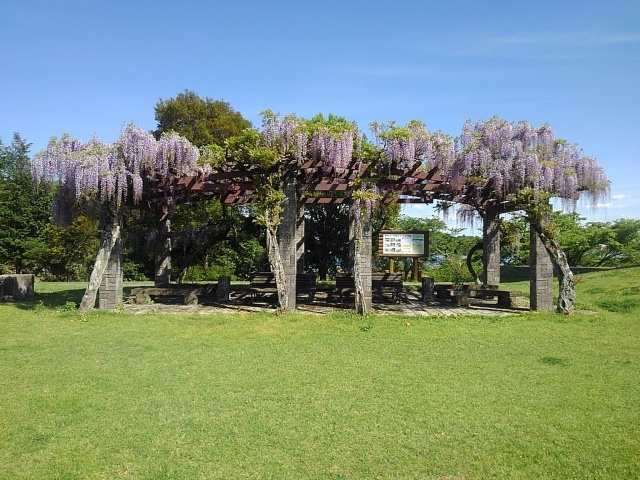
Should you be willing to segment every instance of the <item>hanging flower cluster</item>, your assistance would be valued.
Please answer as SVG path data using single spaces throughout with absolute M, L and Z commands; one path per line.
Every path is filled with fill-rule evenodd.
M 270 148 L 275 148 L 281 155 L 292 154 L 297 158 L 301 158 L 305 156 L 306 152 L 306 137 L 302 131 L 301 133 L 299 127 L 300 121 L 294 116 L 288 116 L 282 119 L 278 118 L 278 115 L 270 111 L 262 112 L 262 138 L 265 145 Z
M 362 206 L 367 215 L 371 215 L 374 208 L 380 200 L 382 196 L 379 189 L 375 184 L 371 184 L 367 182 L 362 182 L 358 188 L 354 190 L 352 196 L 354 213 L 357 217 L 363 214 Z
M 417 121 L 412 121 L 405 127 L 400 127 L 393 122 L 386 124 L 380 124 L 376 122 L 371 123 L 370 126 L 376 146 L 381 150 L 384 158 L 388 161 L 390 165 L 394 165 L 400 169 L 412 169 L 416 162 L 420 161 L 427 164 L 431 161 L 433 154 L 431 139 L 424 123 Z
M 577 198 L 579 192 L 586 189 L 595 197 L 607 194 L 609 183 L 603 171 L 592 158 L 584 156 L 578 148 L 555 139 L 551 128 L 547 125 L 536 128 L 523 121 L 514 125 L 498 117 L 494 117 L 489 120 L 474 123 L 466 122 L 460 138 L 459 152 L 451 173 L 452 178 L 463 177 L 471 181 L 487 182 L 498 200 L 525 189 L 533 190 L 536 194 L 543 193 L 559 196 L 570 201 Z
M 362 145 L 362 136 L 355 122 L 350 122 L 341 117 L 329 116 L 326 120 L 321 114 L 305 123 L 310 141 L 308 152 L 311 158 L 322 162 L 324 174 L 343 174 L 350 166 L 354 158 L 360 150 Z
M 35 155 L 32 164 L 32 175 L 35 181 L 59 182 L 67 191 L 72 191 L 76 198 L 85 197 L 97 199 L 103 202 L 112 201 L 119 206 L 131 188 L 133 200 L 136 204 L 141 199 L 144 177 L 169 174 L 182 175 L 194 173 L 199 156 L 199 150 L 182 137 L 174 133 L 163 136 L 158 142 L 149 132 L 130 124 L 124 127 L 118 140 L 112 144 L 103 142 L 94 136 L 86 143 L 65 134 L 59 139 L 55 138 L 51 139 L 46 149 Z
M 323 169 L 327 174 L 332 170 L 339 174 L 343 173 L 350 166 L 353 156 L 354 148 L 361 138 L 356 131 L 349 129 L 331 129 L 325 126 L 314 129 L 310 149 L 313 157 L 323 162 Z
M 281 156 L 291 156 L 299 165 L 309 159 L 322 162 L 325 175 L 334 172 L 339 174 L 344 172 L 351 164 L 355 153 L 361 148 L 362 136 L 355 123 L 347 121 L 338 117 L 331 116 L 327 119 L 319 115 L 310 120 L 304 120 L 291 115 L 280 119 L 277 114 L 270 111 L 262 112 L 262 129 L 261 134 L 265 146 L 275 149 Z
M 429 133 L 424 122 L 412 121 L 402 128 L 393 122 L 387 124 L 371 123 L 370 127 L 376 147 L 380 150 L 383 158 L 388 162 L 389 166 L 393 165 L 402 170 L 412 170 L 418 161 L 424 169 L 430 170 L 435 168 L 444 173 L 449 171 L 456 157 L 456 149 L 454 139 L 439 132 Z

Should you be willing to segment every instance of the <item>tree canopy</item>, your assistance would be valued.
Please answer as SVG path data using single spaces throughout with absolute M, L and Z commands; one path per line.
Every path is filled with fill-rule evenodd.
M 36 190 L 30 172 L 29 144 L 16 132 L 10 145 L 4 145 L 0 140 L 0 269 L 19 273 L 28 271 L 32 272 L 38 270 L 38 260 L 46 247 L 44 237 L 51 212 L 51 189 L 43 188 Z
M 236 235 L 237 230 L 236 223 L 244 224 L 244 218 L 234 206 L 216 204 L 211 202 L 199 202 L 188 206 L 178 205 L 171 211 L 170 219 L 172 240 L 174 245 L 172 262 L 177 272 L 177 281 L 197 277 L 206 271 L 213 273 L 214 270 L 228 275 L 232 265 L 240 275 L 248 273 L 245 261 L 255 260 L 260 253 L 260 248 L 255 248 L 258 239 L 245 224 L 243 235 Z M 220 150 L 227 139 L 251 127 L 251 123 L 224 101 L 202 98 L 192 91 L 187 90 L 173 98 L 158 101 L 155 107 L 155 115 L 157 126 L 154 135 L 159 139 L 164 133 L 175 132 L 189 140 L 193 145 L 201 148 L 201 154 L 205 157 Z
M 187 90 L 173 98 L 165 100 L 160 99 L 155 106 L 155 118 L 157 122 L 157 128 L 154 133 L 158 140 L 163 134 L 174 131 L 184 137 L 197 147 L 208 145 L 214 145 L 223 146 L 226 139 L 251 126 L 250 122 L 245 119 L 226 102 L 198 96 L 195 92 Z

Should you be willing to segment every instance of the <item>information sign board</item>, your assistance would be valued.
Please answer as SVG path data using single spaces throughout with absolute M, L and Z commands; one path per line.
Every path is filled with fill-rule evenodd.
M 379 238 L 379 255 L 390 257 L 423 257 L 428 255 L 428 232 L 424 231 L 382 231 Z

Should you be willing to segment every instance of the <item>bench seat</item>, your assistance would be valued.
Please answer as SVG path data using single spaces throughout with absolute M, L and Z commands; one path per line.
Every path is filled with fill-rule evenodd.
M 393 301 L 400 302 L 403 290 L 403 278 L 402 274 L 390 273 L 373 273 L 371 280 L 372 294 L 382 295 L 391 294 Z M 340 296 L 340 302 L 344 305 L 346 296 L 355 293 L 355 285 L 354 278 L 350 275 L 338 275 L 336 278 L 336 290 Z
M 252 301 L 260 296 L 270 294 L 277 294 L 277 288 L 274 274 L 270 272 L 262 272 L 254 274 L 250 277 L 249 290 Z M 307 274 L 300 274 L 296 275 L 296 294 L 307 294 L 309 302 L 313 302 L 317 288 L 317 278 L 315 274 L 311 273 Z
M 506 290 L 500 290 L 498 286 L 492 285 L 465 285 L 437 284 L 435 287 L 436 296 L 438 299 L 451 300 L 452 304 L 459 306 L 468 306 L 470 298 L 490 299 L 497 298 L 497 306 L 508 308 L 513 308 L 514 300 L 523 296 L 522 291 Z
M 143 287 L 136 287 L 131 290 L 131 296 L 135 298 L 135 303 L 140 304 L 146 304 L 150 303 L 153 297 L 182 297 L 185 305 L 198 305 L 200 296 L 208 296 L 213 295 L 217 287 L 216 283 L 210 285 L 194 285 L 190 286 L 186 285 Z

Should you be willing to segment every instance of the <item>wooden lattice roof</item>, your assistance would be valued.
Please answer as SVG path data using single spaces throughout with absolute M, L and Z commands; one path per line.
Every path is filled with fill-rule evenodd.
M 352 192 L 352 182 L 357 179 L 368 179 L 376 184 L 384 195 L 383 202 L 410 204 L 420 203 L 427 204 L 438 200 L 471 205 L 482 208 L 501 206 L 505 212 L 513 208 L 509 202 L 500 201 L 492 195 L 489 184 L 468 183 L 463 177 L 452 182 L 436 170 L 423 171 L 416 167 L 410 170 L 389 169 L 382 174 L 373 175 L 368 164 L 356 162 L 338 174 L 332 171 L 330 176 L 323 169 L 322 163 L 309 161 L 299 166 L 296 172 L 297 185 L 299 196 L 306 204 L 339 204 L 349 200 Z M 244 204 L 259 201 L 251 176 L 256 174 L 239 170 L 221 171 L 181 177 L 171 176 L 145 180 L 145 186 L 141 205 L 152 210 L 162 210 L 171 205 L 213 199 L 228 204 Z

